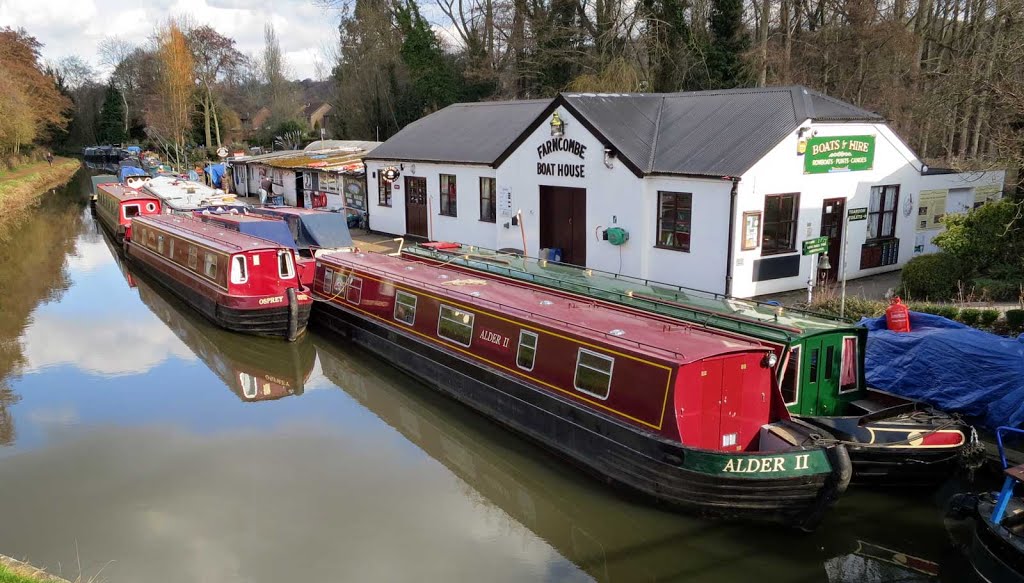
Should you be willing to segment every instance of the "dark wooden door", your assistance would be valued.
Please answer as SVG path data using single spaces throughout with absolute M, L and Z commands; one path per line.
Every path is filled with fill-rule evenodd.
M 425 177 L 405 177 L 405 184 L 406 233 L 411 236 L 428 238 L 428 209 Z
M 831 267 L 824 276 L 830 283 L 837 280 L 841 269 L 842 253 L 842 241 L 845 212 L 845 198 L 839 198 L 827 199 L 823 202 L 820 235 L 829 237 L 829 243 L 827 253 Z
M 295 184 L 296 192 L 296 206 L 300 208 L 305 207 L 305 193 L 304 186 L 303 177 L 302 173 L 296 173 L 296 186 Z
M 586 190 L 581 188 L 540 186 L 540 214 L 539 227 L 541 248 L 556 248 L 561 249 L 561 262 L 582 266 L 586 266 Z

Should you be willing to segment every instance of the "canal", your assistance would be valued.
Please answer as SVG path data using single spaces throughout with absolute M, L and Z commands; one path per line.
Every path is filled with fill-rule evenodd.
M 335 338 L 311 333 L 292 345 L 231 334 L 215 328 L 145 278 L 131 272 L 88 212 L 89 176 L 84 170 L 66 187 L 46 196 L 40 208 L 0 249 L 0 552 L 69 577 L 115 582 L 448 581 L 964 581 L 941 520 L 940 500 L 953 484 L 936 493 L 849 492 L 814 535 L 806 535 L 768 527 L 707 522 L 660 510 L 619 494 L 396 371 L 386 363 Z

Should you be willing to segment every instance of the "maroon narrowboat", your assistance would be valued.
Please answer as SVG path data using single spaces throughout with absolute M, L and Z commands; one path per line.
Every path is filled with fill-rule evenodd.
M 117 243 L 121 244 L 131 236 L 131 229 L 132 219 L 139 216 L 157 215 L 161 213 L 161 201 L 155 197 L 118 183 L 103 183 L 96 186 L 97 195 L 94 210 L 101 223 L 114 236 Z
M 315 268 L 315 261 L 312 256 L 306 257 L 300 253 L 288 223 L 284 220 L 271 215 L 264 215 L 240 213 L 233 209 L 226 212 L 197 211 L 193 214 L 201 221 L 257 237 L 274 241 L 293 249 L 296 253 L 296 266 L 300 281 L 305 287 L 311 287 Z
M 349 253 L 319 256 L 313 291 L 317 324 L 348 337 L 434 388 L 544 445 L 606 481 L 636 491 L 677 508 L 705 516 L 777 522 L 811 530 L 848 486 L 852 468 L 844 445 L 821 439 L 814 427 L 789 417 L 775 378 L 770 347 L 714 334 L 684 323 L 671 323 L 589 302 L 476 277 L 457 271 L 380 254 Z
M 135 221 L 133 236 L 125 249 L 128 258 L 213 322 L 229 330 L 262 336 L 285 338 L 291 342 L 304 332 L 309 317 L 312 301 L 307 288 L 301 285 L 297 275 L 293 250 L 278 243 L 205 224 L 191 217 L 178 215 L 160 215 L 140 218 Z

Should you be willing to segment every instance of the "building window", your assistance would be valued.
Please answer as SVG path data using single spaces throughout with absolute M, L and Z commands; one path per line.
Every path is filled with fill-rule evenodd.
M 454 175 L 440 174 L 440 214 L 446 216 L 457 217 L 457 201 L 456 178 Z
M 480 177 L 480 221 L 496 223 L 496 204 L 495 187 L 496 183 L 495 178 Z
M 441 305 L 439 315 L 437 332 L 438 336 L 464 346 L 469 346 L 471 342 L 474 322 L 474 314 L 452 308 L 445 305 Z
M 279 275 L 281 279 L 292 279 L 294 276 L 294 267 L 292 255 L 289 251 L 278 251 L 278 257 Z
M 527 371 L 531 371 L 534 367 L 538 337 L 536 333 L 523 330 L 520 333 L 517 354 L 517 366 Z
M 378 202 L 379 206 L 392 207 L 392 182 L 387 180 L 382 176 L 380 171 L 378 171 L 379 198 Z
M 858 390 L 858 376 L 859 364 L 858 345 L 856 337 L 849 336 L 843 338 L 841 362 L 840 387 L 840 393 L 852 392 Z
M 325 293 L 330 293 L 333 285 L 333 270 L 330 268 L 325 268 L 321 290 Z
M 871 188 L 868 222 L 868 240 L 875 239 L 893 238 L 895 234 L 896 215 L 899 195 L 899 185 L 887 185 L 885 186 L 876 186 Z
M 762 255 L 769 255 L 796 251 L 796 243 L 797 223 L 799 207 L 799 194 L 795 193 L 771 195 L 765 196 L 764 222 L 762 236 Z
M 659 247 L 689 252 L 691 237 L 692 193 L 659 192 L 659 217 L 657 246 Z
M 234 284 L 242 284 L 247 282 L 247 263 L 245 255 L 234 255 L 231 266 L 231 282 Z
M 212 279 L 216 279 L 217 275 L 217 256 L 210 253 L 204 253 L 204 272 L 206 276 Z
M 393 316 L 395 320 L 411 326 L 414 325 L 416 313 L 417 297 L 406 292 L 398 291 L 396 295 L 396 301 Z
M 798 402 L 799 396 L 800 360 L 800 347 L 795 347 L 790 350 L 788 359 L 782 375 L 782 379 L 780 387 L 784 403 L 788 406 L 794 405 Z
M 361 301 L 361 294 L 363 281 L 362 278 L 352 276 L 348 283 L 346 295 L 346 299 L 350 303 L 358 305 Z
M 574 382 L 574 387 L 581 392 L 603 400 L 607 399 L 609 395 L 614 359 L 585 349 L 580 348 L 578 352 Z

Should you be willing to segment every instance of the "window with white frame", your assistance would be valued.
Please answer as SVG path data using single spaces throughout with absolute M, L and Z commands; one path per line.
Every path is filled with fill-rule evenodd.
M 350 276 L 346 293 L 346 300 L 350 303 L 358 305 L 361 301 L 361 295 L 363 283 L 363 279 L 359 277 Z
M 519 337 L 519 342 L 517 352 L 517 366 L 523 370 L 530 371 L 534 368 L 538 338 L 538 334 L 521 329 Z
M 209 252 L 204 254 L 204 274 L 211 279 L 216 279 L 217 275 L 217 256 L 214 254 Z
M 397 291 L 393 316 L 395 320 L 411 326 L 415 323 L 417 303 L 417 298 L 415 295 L 401 291 Z
M 321 288 L 324 293 L 330 293 L 333 285 L 333 270 L 327 266 L 324 271 L 322 286 Z
M 574 387 L 579 391 L 602 400 L 608 399 L 614 363 L 614 358 L 603 355 L 580 347 L 578 353 L 574 381 Z
M 797 403 L 799 398 L 800 358 L 800 347 L 793 347 L 790 351 L 786 364 L 783 371 L 780 386 L 783 399 L 786 405 L 793 405 Z
M 437 333 L 439 337 L 449 340 L 457 344 L 468 347 L 471 344 L 472 338 L 475 314 L 444 305 L 441 305 L 439 312 L 438 326 Z
M 859 364 L 858 339 L 853 336 L 848 336 L 843 338 L 841 362 L 840 381 L 840 393 L 853 392 L 859 388 L 858 378 Z
M 281 279 L 290 279 L 294 278 L 295 272 L 292 254 L 288 251 L 282 250 L 278 252 L 278 261 L 279 275 Z
M 869 204 L 867 240 L 893 238 L 895 235 L 896 215 L 897 211 L 899 194 L 899 185 L 872 186 Z
M 496 182 L 495 178 L 487 177 L 480 177 L 480 220 L 486 222 L 496 223 L 496 197 L 495 188 Z
M 457 217 L 457 196 L 456 175 L 441 174 L 439 178 L 440 184 L 440 214 L 446 216 Z
M 245 255 L 235 255 L 232 257 L 231 270 L 231 282 L 234 284 L 242 284 L 246 283 L 248 278 L 247 269 L 247 261 Z

